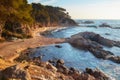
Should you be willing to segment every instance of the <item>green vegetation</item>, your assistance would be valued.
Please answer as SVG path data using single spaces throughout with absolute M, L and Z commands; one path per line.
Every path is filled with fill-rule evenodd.
M 46 26 L 44 27 L 51 26 L 56 26 L 58 25 L 65 26 L 69 24 L 70 25 L 76 25 L 76 24 L 72 19 L 71 20 L 69 15 L 68 12 L 67 13 L 65 9 L 59 7 L 45 6 L 39 3 L 35 3 L 29 4 L 28 5 L 27 0 L 1 0 L 0 3 L 0 40 L 5 39 L 9 39 L 13 37 L 22 38 L 32 37 L 31 36 L 31 30 L 35 28 L 35 25 L 38 25 L 39 27 Z

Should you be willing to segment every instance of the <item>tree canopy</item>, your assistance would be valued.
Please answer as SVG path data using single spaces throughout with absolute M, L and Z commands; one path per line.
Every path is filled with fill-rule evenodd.
M 1 0 L 0 3 L 0 38 L 5 36 L 15 36 L 15 37 L 17 36 L 13 34 L 21 34 L 21 33 L 25 35 L 28 33 L 29 33 L 30 28 L 33 27 L 30 25 L 35 24 L 39 24 L 41 26 L 52 26 L 50 25 L 54 26 L 59 25 L 62 23 L 60 22 L 65 22 L 65 21 L 70 19 L 70 17 L 68 13 L 67 11 L 66 13 L 66 9 L 60 7 L 46 6 L 39 3 L 36 3 L 28 4 L 27 0 Z
M 27 0 L 1 0 L 0 3 L 0 20 L 3 22 L 5 22 L 9 20 L 9 21 L 13 22 L 17 21 L 22 22 L 28 22 L 32 21 L 32 17 L 31 17 L 30 13 L 32 9 L 31 5 L 27 3 Z

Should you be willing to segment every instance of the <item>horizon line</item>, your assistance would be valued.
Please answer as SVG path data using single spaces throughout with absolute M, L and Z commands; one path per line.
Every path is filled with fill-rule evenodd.
M 102 18 L 98 19 L 96 19 L 90 18 L 92 19 L 88 18 L 73 18 L 71 19 L 78 20 L 76 19 L 81 20 L 79 19 L 88 20 L 120 20 L 120 19 L 103 19 L 105 18 L 101 19 Z

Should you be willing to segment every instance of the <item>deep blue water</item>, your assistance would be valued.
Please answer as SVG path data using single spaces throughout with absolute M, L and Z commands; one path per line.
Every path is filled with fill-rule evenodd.
M 45 54 L 44 58 L 43 56 L 43 61 L 48 61 L 46 60 L 58 58 L 59 60 L 59 58 L 64 59 L 66 64 L 65 65 L 69 67 L 74 67 L 80 70 L 84 70 L 87 67 L 94 68 L 92 69 L 97 68 L 98 68 L 103 71 L 107 74 L 113 78 L 115 78 L 111 80 L 120 80 L 120 64 L 117 64 L 107 60 L 98 59 L 91 54 L 90 52 L 81 50 L 79 49 L 77 49 L 73 47 L 68 43 L 64 43 L 62 44 L 58 44 L 62 46 L 62 48 L 56 48 L 55 45 L 51 45 L 42 47 L 41 48 L 37 48 L 34 55 L 37 56 L 43 54 Z M 86 31 L 93 32 L 97 33 L 106 38 L 113 40 L 120 41 L 120 29 L 115 29 L 107 28 L 103 27 L 105 28 L 84 27 L 86 24 L 82 24 L 80 25 L 85 25 L 82 27 L 78 26 L 80 27 L 75 26 L 68 28 L 60 30 L 56 30 L 52 32 L 49 36 L 49 37 L 62 38 L 68 38 L 72 35 L 76 34 L 80 32 L 84 32 Z M 112 26 L 113 27 L 120 27 L 120 21 L 118 20 L 92 20 L 95 22 L 94 25 L 98 26 L 99 25 L 103 23 L 106 23 Z M 112 52 L 116 55 L 120 56 L 120 48 L 116 47 L 109 48 L 104 46 L 104 49 Z M 80 22 L 78 23 L 81 23 L 81 20 L 76 20 Z M 94 24 L 89 24 L 89 25 L 93 25 Z M 118 26 L 115 26 L 116 25 Z

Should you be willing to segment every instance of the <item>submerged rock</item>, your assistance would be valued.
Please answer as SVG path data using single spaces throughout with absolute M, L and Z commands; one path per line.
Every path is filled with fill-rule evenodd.
M 59 48 L 63 48 L 62 47 L 61 45 L 55 45 L 55 47 Z

